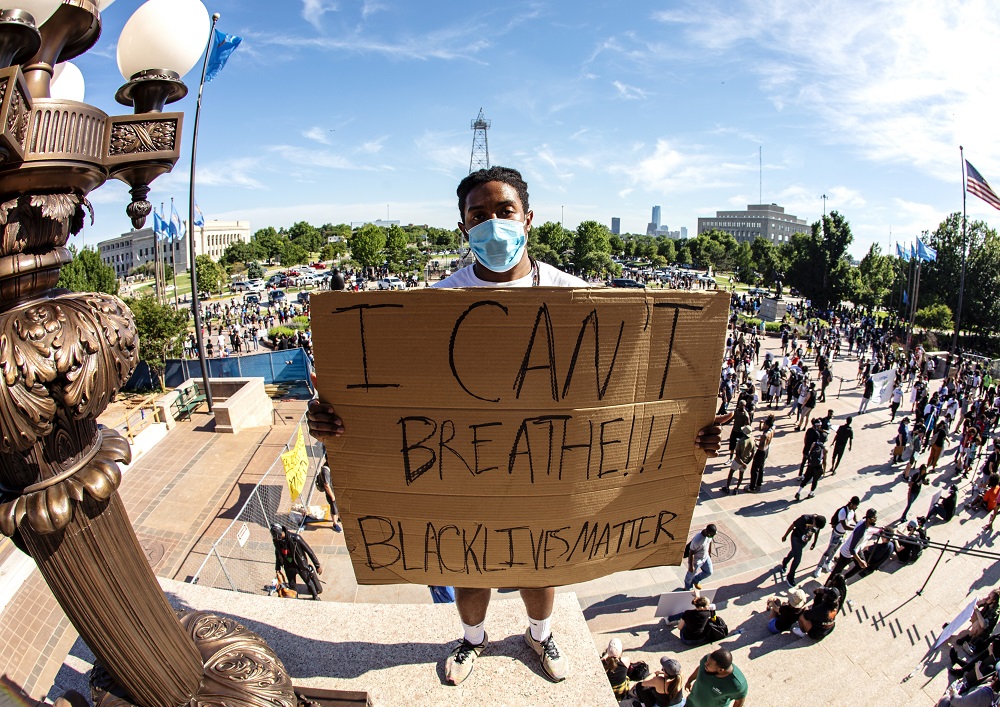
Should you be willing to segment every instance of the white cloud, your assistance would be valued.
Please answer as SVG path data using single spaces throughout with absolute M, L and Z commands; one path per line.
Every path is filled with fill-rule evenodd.
M 314 126 L 303 132 L 302 135 L 308 139 L 326 145 L 330 145 L 331 143 L 329 136 L 330 130 L 318 126 Z
M 304 19 L 318 29 L 321 28 L 321 20 L 323 15 L 337 10 L 337 4 L 328 0 L 303 0 L 303 4 L 302 15 Z
M 415 139 L 414 144 L 416 148 L 422 155 L 429 168 L 453 176 L 458 176 L 468 171 L 470 159 L 470 151 L 466 133 L 426 131 L 422 135 Z
M 313 203 L 289 204 L 283 199 L 275 199 L 274 203 L 259 203 L 255 208 L 241 208 L 212 215 L 221 220 L 243 219 L 251 221 L 254 229 L 270 226 L 279 227 L 303 220 L 316 224 L 327 223 L 350 223 L 385 218 L 386 202 Z M 405 223 L 440 225 L 454 223 L 458 214 L 455 201 L 433 201 L 391 202 L 393 219 L 398 218 Z
M 361 11 L 362 19 L 367 19 L 370 15 L 380 11 L 386 10 L 387 6 L 380 3 L 375 0 L 364 0 Z
M 616 89 L 620 97 L 626 100 L 637 100 L 647 98 L 648 93 L 642 89 L 634 86 L 628 85 L 616 80 L 611 83 Z
M 465 59 L 480 62 L 475 56 L 491 45 L 490 36 L 479 27 L 468 25 L 457 25 L 416 35 L 391 38 L 384 35 L 368 36 L 360 31 L 337 37 L 307 37 L 277 34 L 261 36 L 258 41 L 261 45 L 293 50 L 313 50 L 336 51 L 358 54 L 380 54 L 394 59 L 441 60 Z
M 732 188 L 742 183 L 741 175 L 753 170 L 753 166 L 728 163 L 721 157 L 703 152 L 696 148 L 683 152 L 666 139 L 659 139 L 653 152 L 636 161 L 610 167 L 610 172 L 626 175 L 633 185 L 649 192 L 670 195 L 682 192 L 687 193 L 709 188 Z
M 373 166 L 356 164 L 346 157 L 331 150 L 321 150 L 285 145 L 277 145 L 269 148 L 270 153 L 286 160 L 291 168 L 305 168 L 314 167 L 324 169 L 347 170 L 362 170 L 369 171 L 377 168 Z
M 368 141 L 355 148 L 355 151 L 359 153 L 370 154 L 377 154 L 383 149 L 385 141 L 387 140 L 389 136 L 383 136 L 374 140 Z
M 741 0 L 734 5 L 699 5 L 653 15 L 660 21 L 681 26 L 694 45 L 724 60 L 738 55 L 755 59 L 746 63 L 758 73 L 763 90 L 779 110 L 794 104 L 820 116 L 823 136 L 834 143 L 850 145 L 868 160 L 907 164 L 938 178 L 954 181 L 958 162 L 957 145 L 973 145 L 990 171 L 1000 171 L 1000 138 L 993 124 L 1000 105 L 993 78 L 1000 73 L 1000 56 L 991 48 L 1000 30 L 1000 17 L 992 0 L 913 0 L 909 2 L 867 2 L 847 0 L 803 4 L 797 0 Z

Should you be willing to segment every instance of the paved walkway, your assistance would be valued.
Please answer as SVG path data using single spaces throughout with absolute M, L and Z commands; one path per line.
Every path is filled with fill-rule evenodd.
M 968 602 L 967 594 L 981 594 L 1000 580 L 1000 569 L 987 560 L 946 554 L 922 596 L 915 596 L 938 557 L 931 550 L 913 567 L 888 566 L 889 570 L 850 585 L 851 610 L 840 617 L 836 631 L 822 643 L 768 634 L 762 614 L 766 598 L 784 590 L 773 570 L 788 549 L 779 539 L 791 521 L 803 512 L 830 514 L 855 493 L 863 499 L 862 508 L 877 507 L 882 524 L 899 517 L 907 490 L 887 463 L 894 428 L 884 407 L 855 419 L 855 442 L 836 476 L 822 479 L 816 498 L 793 503 L 803 432 L 794 432 L 792 421 L 780 417 L 761 494 L 722 495 L 728 465 L 723 458 L 708 464 L 692 531 L 712 521 L 719 526 L 721 556 L 706 587 L 719 589 L 716 600 L 730 627 L 743 631 L 724 640 L 751 683 L 751 704 L 896 705 L 933 704 L 945 686 L 941 656 L 935 653 L 927 669 L 902 682 L 926 655 L 940 631 Z M 209 434 L 202 415 L 178 428 L 124 478 L 122 494 L 137 531 L 159 576 L 187 580 L 241 502 L 243 492 L 268 468 L 288 440 L 305 404 L 301 402 L 283 408 L 274 428 L 250 430 L 235 436 Z M 686 649 L 653 615 L 657 595 L 681 587 L 680 568 L 656 568 L 623 573 L 563 589 L 577 593 L 599 651 L 613 634 L 621 638 L 630 656 L 655 664 L 661 654 L 675 654 L 689 671 L 706 649 Z M 35 697 L 45 696 L 76 637 L 35 572 L 0 611 L 0 653 L 8 661 L 0 672 Z M 365 587 L 356 585 L 342 534 L 334 533 L 328 524 L 317 524 L 304 532 L 324 562 L 325 600 L 380 603 L 428 603 L 427 588 L 406 585 Z M 993 540 L 979 535 L 983 520 L 961 513 L 951 524 L 931 527 L 932 540 L 992 548 Z M 848 383 L 839 398 L 834 395 L 816 411 L 835 410 L 836 424 L 857 411 L 860 390 Z M 932 488 L 925 489 L 910 515 L 923 514 L 935 489 L 950 480 L 953 449 L 947 449 Z M 807 592 L 817 584 L 809 575 L 828 536 L 825 532 L 816 551 L 806 551 L 800 577 Z M 835 363 L 835 373 L 852 381 L 858 364 L 853 357 Z M 766 348 L 775 349 L 778 340 L 768 338 Z

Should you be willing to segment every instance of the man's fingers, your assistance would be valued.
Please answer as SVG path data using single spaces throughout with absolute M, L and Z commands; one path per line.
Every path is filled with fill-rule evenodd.
M 728 412 L 728 413 L 721 415 L 716 416 L 714 424 L 720 426 L 725 424 L 731 420 L 734 416 L 734 412 Z

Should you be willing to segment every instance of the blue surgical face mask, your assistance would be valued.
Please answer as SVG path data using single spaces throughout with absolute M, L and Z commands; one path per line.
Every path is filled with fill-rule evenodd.
M 518 264 L 522 258 L 527 240 L 523 222 L 506 219 L 492 219 L 479 224 L 468 230 L 470 247 L 479 262 L 491 271 L 500 273 L 508 271 Z

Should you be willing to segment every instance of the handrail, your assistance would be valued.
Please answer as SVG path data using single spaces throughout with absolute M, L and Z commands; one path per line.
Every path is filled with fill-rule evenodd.
M 155 406 L 153 401 L 161 395 L 157 393 L 146 397 L 136 405 L 125 411 L 115 423 L 106 425 L 115 430 L 124 427 L 124 432 L 130 443 L 134 443 L 134 438 L 149 425 L 161 422 L 159 418 L 159 409 Z M 141 418 L 133 425 L 132 418 L 137 412 Z M 143 410 L 148 410 L 150 414 L 144 414 Z

